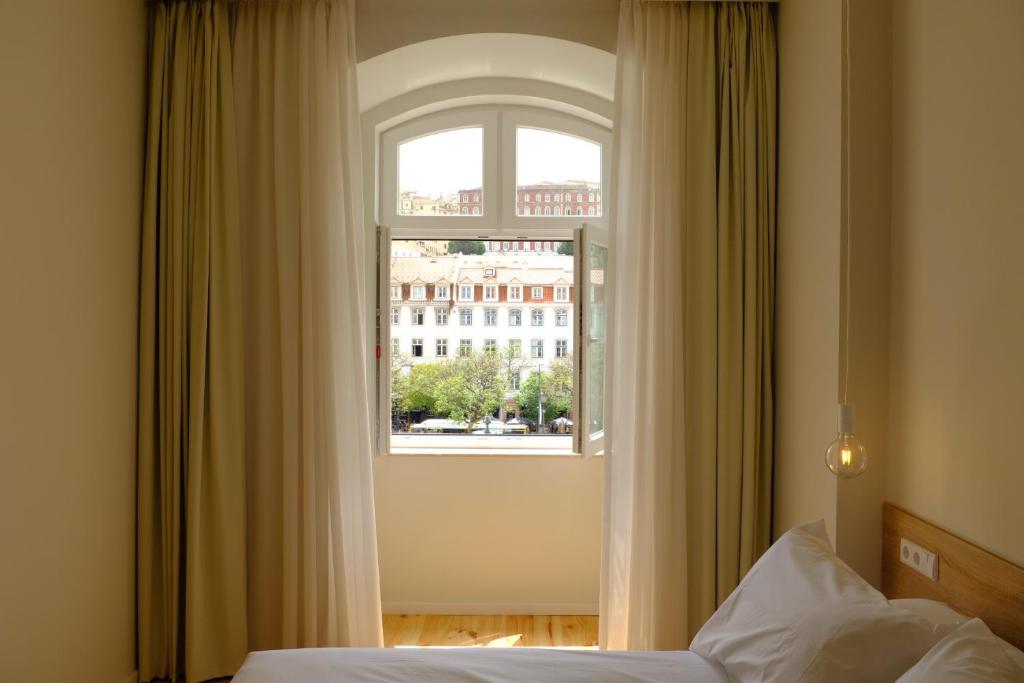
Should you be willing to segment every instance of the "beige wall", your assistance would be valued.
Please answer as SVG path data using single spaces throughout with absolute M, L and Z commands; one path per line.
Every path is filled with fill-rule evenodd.
M 385 612 L 480 613 L 596 613 L 599 588 L 603 458 L 520 457 L 389 456 L 375 459 L 374 467 L 382 591 Z
M 123 682 L 134 670 L 134 449 L 137 270 L 144 113 L 145 5 L 139 0 L 15 2 L 0 3 L 0 83 L 4 84 L 0 117 L 0 507 L 0 681 Z
M 577 42 L 611 52 L 615 51 L 619 0 L 468 0 L 358 0 L 356 17 L 357 37 L 357 57 L 359 61 L 408 44 L 445 36 L 470 33 L 517 33 L 547 36 Z
M 1024 564 L 1024 448 L 1020 436 L 1024 415 L 1024 200 L 1024 90 L 1021 86 L 1024 69 L 1024 4 L 1016 0 L 992 0 L 966 4 L 953 0 L 900 0 L 894 4 L 894 105 L 892 303 L 892 368 L 891 461 L 888 486 L 888 499 L 1012 560 Z
M 824 518 L 835 539 L 837 484 L 823 465 L 823 450 L 835 435 L 836 399 L 838 389 L 840 204 L 841 200 L 841 52 L 837 43 L 841 33 L 841 6 L 839 0 L 784 0 L 779 6 L 778 20 L 779 70 L 779 122 L 776 353 L 776 413 L 774 531 L 776 537 L 794 525 Z

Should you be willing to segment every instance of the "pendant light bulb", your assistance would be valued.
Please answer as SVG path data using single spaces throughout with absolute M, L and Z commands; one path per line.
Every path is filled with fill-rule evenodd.
M 838 434 L 828 448 L 825 455 L 825 462 L 831 472 L 837 476 L 844 478 L 851 478 L 860 475 L 867 467 L 867 452 L 865 448 L 853 432 L 853 404 L 844 403 L 839 405 L 839 411 Z

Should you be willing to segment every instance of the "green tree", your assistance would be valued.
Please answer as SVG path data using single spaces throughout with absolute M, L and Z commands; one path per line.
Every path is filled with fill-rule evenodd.
M 478 352 L 466 357 L 462 357 L 450 363 L 451 371 L 443 375 L 435 385 L 435 407 L 438 413 L 447 414 L 449 419 L 466 422 L 468 433 L 486 416 L 498 409 L 503 401 L 506 387 L 506 380 L 502 372 L 502 359 L 499 353 Z
M 404 392 L 402 399 L 402 407 L 405 412 L 410 413 L 420 411 L 431 413 L 436 412 L 437 392 L 438 384 L 450 371 L 450 365 L 446 363 L 420 363 L 412 367 L 405 381 Z
M 567 255 L 574 255 L 574 241 L 563 241 L 558 243 L 557 252 L 558 254 Z
M 484 254 L 486 249 L 483 241 L 473 240 L 450 240 L 448 246 L 448 254 L 455 254 L 480 255 Z
M 555 418 L 567 415 L 572 406 L 573 370 L 571 358 L 557 360 L 545 371 L 534 370 L 522 383 L 519 398 L 522 415 L 536 422 L 539 418 L 538 399 L 542 391 L 545 396 L 544 409 L 544 423 L 549 422 Z

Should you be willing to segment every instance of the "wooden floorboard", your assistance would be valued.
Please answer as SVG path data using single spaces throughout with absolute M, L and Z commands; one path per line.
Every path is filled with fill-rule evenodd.
M 555 647 L 596 648 L 598 637 L 598 616 L 523 615 L 384 615 L 384 643 L 386 647 L 478 646 L 493 647 Z

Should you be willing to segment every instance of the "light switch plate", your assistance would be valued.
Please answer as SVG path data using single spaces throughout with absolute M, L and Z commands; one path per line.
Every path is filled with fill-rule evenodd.
M 933 581 L 937 581 L 938 575 L 938 558 L 936 554 L 904 538 L 900 538 L 900 561 L 926 577 Z

